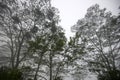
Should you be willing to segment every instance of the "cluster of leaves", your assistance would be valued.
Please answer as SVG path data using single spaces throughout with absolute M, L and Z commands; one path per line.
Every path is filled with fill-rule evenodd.
M 104 74 L 99 74 L 98 76 L 98 80 L 119 80 L 120 78 L 120 70 L 116 70 L 112 71 L 108 71 L 103 73 Z
M 0 69 L 0 80 L 23 80 L 23 75 L 22 77 L 23 73 L 18 69 L 14 69 L 14 70 L 8 67 L 4 66 L 3 65 Z

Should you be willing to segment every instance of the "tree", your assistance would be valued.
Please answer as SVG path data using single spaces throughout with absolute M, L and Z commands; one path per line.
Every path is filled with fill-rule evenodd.
M 83 80 L 86 76 L 88 72 L 87 70 L 87 66 L 85 61 L 84 60 L 85 57 L 87 52 L 86 49 L 86 47 L 84 47 L 88 44 L 87 43 L 86 41 L 79 42 L 81 41 L 79 41 L 81 37 L 80 34 L 76 33 L 74 37 L 71 37 L 69 42 L 68 43 L 69 49 L 68 53 L 69 51 L 68 58 L 68 67 L 72 68 L 71 67 L 73 68 L 71 70 L 73 71 L 70 71 L 71 76 L 76 80 Z
M 5 52 L 5 57 L 9 58 L 8 64 L 10 65 L 10 69 L 11 67 L 14 71 L 14 69 L 25 68 L 29 68 L 28 64 L 29 65 L 28 61 L 30 60 L 30 57 L 28 57 L 29 53 L 32 53 L 29 51 L 31 51 L 29 47 L 28 42 L 34 38 L 38 31 L 41 32 L 43 31 L 38 29 L 45 25 L 46 21 L 46 18 L 49 6 L 49 4 L 48 6 L 49 0 L 37 0 L 31 1 L 33 0 L 22 1 L 16 0 L 15 3 L 11 4 L 9 4 L 5 7 L 3 8 L 4 5 L 0 6 L 0 9 L 3 10 L 3 13 L 0 13 L 0 30 L 1 39 L 0 41 L 4 43 L 1 46 L 1 53 L 4 54 Z M 26 75 L 27 71 L 26 70 L 22 72 L 26 72 L 23 74 L 27 76 L 24 77 L 27 78 L 28 75 Z M 4 1 L 1 3 L 4 4 Z M 37 44 L 34 45 L 37 46 Z M 43 47 L 42 47 L 43 49 L 45 48 Z M 0 57 L 3 58 L 3 57 L 4 56 Z M 5 17 L 2 16 L 4 15 Z M 32 67 L 34 66 L 29 66 Z M 38 34 L 40 35 L 42 34 Z M 36 72 L 37 74 L 37 71 Z
M 119 47 L 120 42 L 119 35 L 119 19 L 115 16 L 112 15 L 111 12 L 106 12 L 105 10 L 107 9 L 100 9 L 98 4 L 97 4 L 93 6 L 92 5 L 89 9 L 88 7 L 87 13 L 83 19 L 78 20 L 77 24 L 73 26 L 74 31 L 76 31 L 80 36 L 79 41 L 83 42 L 87 42 L 88 46 L 87 44 L 85 47 L 87 51 L 87 52 L 91 58 L 86 58 L 88 59 L 87 61 L 89 65 L 90 63 L 90 70 L 94 71 L 98 73 L 98 75 L 104 75 L 107 71 L 107 77 L 109 78 L 108 80 L 118 79 L 120 77 L 116 76 L 118 73 L 119 75 L 119 68 L 117 64 L 118 61 L 119 63 L 118 57 L 120 52 Z M 115 75 L 113 75 L 114 73 Z M 102 78 L 101 80 L 103 80 Z
M 2 54 L 8 52 L 6 53 L 10 54 L 8 56 L 10 61 L 9 62 L 11 68 L 12 66 L 12 69 L 25 68 L 26 68 L 29 63 L 27 62 L 30 60 L 34 58 L 34 60 L 37 65 L 37 67 L 34 72 L 35 72 L 34 76 L 34 80 L 36 80 L 38 76 L 39 71 L 41 64 L 43 64 L 43 58 L 48 59 L 44 57 L 50 56 L 49 57 L 48 62 L 49 64 L 47 65 L 50 69 L 50 79 L 52 79 L 53 75 L 52 76 L 53 70 L 53 57 L 57 57 L 55 55 L 59 56 L 57 54 L 63 51 L 63 48 L 66 42 L 66 38 L 65 38 L 63 30 L 58 24 L 59 20 L 59 16 L 55 14 L 57 13 L 57 11 L 53 6 L 52 8 L 49 0 L 33 0 L 35 1 L 30 0 L 26 1 L 22 1 L 16 0 L 14 4 L 9 4 L 4 8 L 6 9 L 1 8 L 1 10 L 5 10 L 5 12 L 0 14 L 1 20 L 0 19 L 1 31 L 1 41 L 5 43 L 1 45 L 1 48 Z M 58 70 L 55 78 L 58 77 L 57 75 L 60 70 Z M 5 0 L 5 2 L 10 2 L 7 0 Z M 6 12 L 8 12 L 9 10 L 10 14 Z M 6 49 L 6 50 L 4 53 L 4 49 Z M 31 64 L 30 67 L 33 67 Z M 2 5 L 4 2 L 3 0 Z M 2 16 L 4 15 L 5 17 Z M 42 75 L 41 77 L 43 78 Z M 57 69 L 59 69 L 58 67 Z M 44 64 L 45 65 L 47 64 Z
M 45 10 L 47 10 L 48 7 L 47 6 L 48 1 L 39 1 L 38 3 L 37 0 L 33 1 L 30 0 L 26 1 L 20 1 L 16 0 L 14 4 L 8 4 L 9 7 L 5 6 L 5 9 L 10 9 L 8 10 L 12 13 L 10 14 L 6 12 L 2 13 L 1 14 L 1 35 L 2 39 L 1 41 L 5 43 L 2 46 L 2 50 L 3 48 L 5 49 L 7 48 L 8 53 L 10 57 L 10 64 L 12 68 L 18 68 L 20 63 L 24 60 L 25 60 L 25 58 L 28 52 L 29 52 L 27 48 L 28 48 L 27 44 L 27 40 L 28 42 L 32 35 L 32 34 L 36 33 L 37 27 L 36 27 L 37 25 L 41 26 L 44 22 L 43 22 L 45 18 L 44 19 L 43 13 L 46 14 L 42 11 Z M 4 10 L 4 8 L 2 8 L 4 5 L 4 0 L 1 4 L 1 9 Z M 2 17 L 3 15 L 7 17 Z M 37 3 L 36 5 L 36 1 Z M 7 0 L 6 1 L 7 3 Z M 45 8 L 42 8 L 43 7 Z M 33 24 L 30 24 L 31 23 Z

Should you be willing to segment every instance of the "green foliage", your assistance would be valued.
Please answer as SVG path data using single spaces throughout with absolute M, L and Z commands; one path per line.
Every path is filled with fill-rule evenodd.
M 120 71 L 118 70 L 115 70 L 111 71 L 107 71 L 103 73 L 98 75 L 98 80 L 120 80 Z
M 0 68 L 0 80 L 23 80 L 22 74 L 23 75 L 21 71 L 18 69 L 12 69 L 8 67 L 7 67 L 4 66 Z
M 56 45 L 56 50 L 62 50 L 62 48 L 65 44 L 64 40 L 60 39 L 56 42 L 57 47 Z
M 20 23 L 20 20 L 18 16 L 12 16 L 12 19 L 15 21 L 13 22 L 17 24 Z
M 31 32 L 34 34 L 38 32 L 38 28 L 39 27 L 35 26 L 31 29 L 30 33 Z
M 35 41 L 30 40 L 32 41 L 28 41 L 29 46 L 29 50 L 32 52 L 36 52 L 36 51 L 40 50 L 40 52 L 46 52 L 48 48 L 48 44 L 47 46 L 48 42 L 47 44 L 46 41 L 42 36 L 40 37 L 41 36 L 37 36 L 35 40 Z
M 54 79 L 55 80 L 63 80 L 61 76 L 59 76 Z

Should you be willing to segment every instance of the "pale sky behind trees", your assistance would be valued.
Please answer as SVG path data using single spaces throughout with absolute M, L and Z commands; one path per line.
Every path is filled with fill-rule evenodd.
M 60 13 L 59 13 L 61 21 L 60 24 L 65 30 L 66 36 L 68 38 L 71 36 L 73 36 L 73 33 L 71 31 L 71 26 L 73 26 L 78 20 L 79 19 L 83 18 L 86 13 L 88 8 L 93 5 L 97 3 L 98 4 L 100 5 L 100 8 L 107 8 L 107 11 L 111 11 L 114 15 L 117 15 L 118 14 L 120 10 L 118 9 L 120 5 L 120 0 L 52 0 L 52 5 L 57 8 L 58 8 L 58 9 Z

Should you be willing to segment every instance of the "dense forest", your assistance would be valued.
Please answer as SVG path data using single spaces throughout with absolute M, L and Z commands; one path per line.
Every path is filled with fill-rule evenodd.
M 97 80 L 120 80 L 120 15 L 112 15 L 112 13 L 107 11 L 106 8 L 101 9 L 98 4 L 96 4 L 88 8 L 84 18 L 78 20 L 75 25 L 71 26 L 71 31 L 75 33 L 74 37 L 72 37 L 68 40 L 65 35 L 65 31 L 62 26 L 58 23 L 60 22 L 59 10 L 51 5 L 51 0 L 0 0 L 0 80 L 64 80 L 69 74 L 75 80 L 84 80 L 85 77 L 93 73 Z

